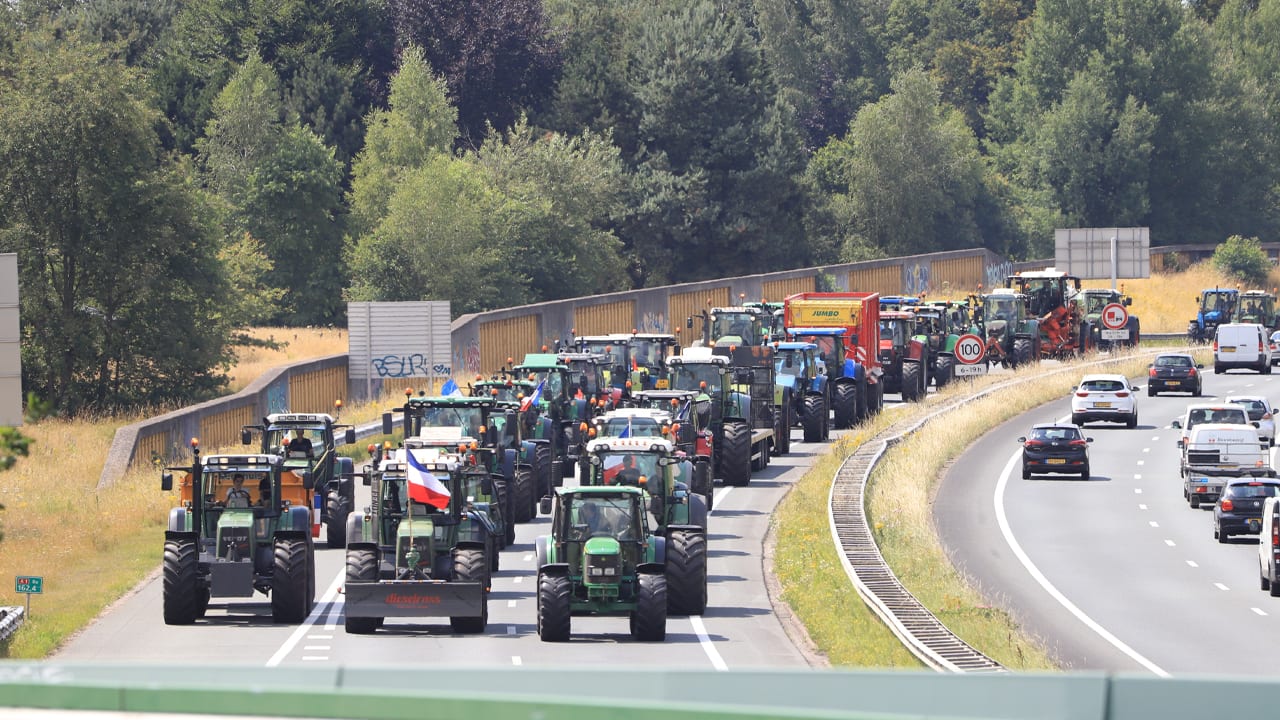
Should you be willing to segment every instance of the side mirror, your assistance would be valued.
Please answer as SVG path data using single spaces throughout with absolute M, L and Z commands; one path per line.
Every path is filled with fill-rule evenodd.
M 1176 443 L 1177 448 L 1182 448 L 1184 445 L 1184 441 L 1180 438 Z
M 1205 365 L 1201 364 L 1197 364 L 1196 367 L 1198 369 L 1203 369 Z
M 549 496 L 543 496 L 539 503 L 539 510 L 542 515 L 549 515 L 552 511 L 552 498 Z
M 311 472 L 307 470 L 301 472 L 302 483 L 305 490 L 310 491 L 314 489 L 314 478 Z
M 1260 422 L 1255 422 L 1250 423 L 1252 426 L 1256 428 L 1260 428 Z
M 1130 306 L 1132 303 L 1132 298 L 1130 297 L 1125 297 L 1122 303 L 1126 306 Z
M 1025 443 L 1027 439 L 1025 436 L 1024 436 L 1016 438 L 1016 442 L 1017 442 L 1021 444 Z
M 242 445 L 248 445 L 252 443 L 252 432 L 247 429 L 242 429 L 241 434 L 241 441 Z
M 1181 429 L 1182 427 L 1181 422 L 1177 420 L 1175 420 L 1171 422 L 1171 427 L 1175 429 Z
M 1087 443 L 1091 443 L 1094 442 L 1094 438 L 1090 437 L 1087 437 L 1086 440 Z
M 355 428 L 347 428 L 344 436 L 344 440 L 345 444 L 355 444 L 356 440 L 356 433 Z
M 390 435 L 394 433 L 394 427 L 392 415 L 390 412 L 382 414 L 382 434 L 386 435 Z
M 171 491 L 173 487 L 173 477 L 171 473 L 166 472 L 162 473 L 161 482 L 161 487 L 162 491 Z
M 688 317 L 686 323 L 686 328 L 688 329 L 692 329 L 693 327 L 693 319 L 692 317 Z
M 365 486 L 371 486 L 372 477 L 371 473 L 361 473 L 362 483 Z
M 481 494 L 491 497 L 494 495 L 494 488 L 492 476 L 486 476 L 481 479 Z

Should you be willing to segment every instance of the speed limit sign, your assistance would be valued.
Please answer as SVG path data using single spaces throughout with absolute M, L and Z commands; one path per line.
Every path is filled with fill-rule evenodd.
M 984 355 L 985 347 L 983 341 L 979 336 L 972 334 L 966 334 L 959 337 L 954 348 L 954 353 L 957 361 L 962 364 L 972 365 L 981 361 Z

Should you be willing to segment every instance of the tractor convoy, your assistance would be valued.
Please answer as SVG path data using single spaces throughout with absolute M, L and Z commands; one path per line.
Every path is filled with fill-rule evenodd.
M 268 597 L 274 622 L 301 623 L 312 613 L 316 595 L 316 539 L 323 526 L 328 548 L 345 552 L 345 579 L 341 587 L 343 623 L 348 634 L 374 634 L 390 620 L 443 617 L 455 633 L 485 633 L 490 595 L 503 550 L 516 543 L 516 526 L 549 515 L 549 524 L 534 544 L 537 635 L 544 641 L 569 642 L 575 615 L 625 616 L 636 641 L 664 641 L 668 616 L 702 615 L 708 607 L 709 517 L 716 502 L 715 482 L 742 488 L 797 442 L 819 443 L 880 413 L 890 392 L 905 402 L 924 402 L 931 382 L 939 389 L 996 363 L 1010 368 L 1138 342 L 1140 324 L 1123 292 L 1081 288 L 1080 279 L 1052 269 L 1008 275 L 1007 286 L 954 301 L 864 292 L 801 292 L 784 299 L 702 309 L 687 319 L 688 335 L 628 332 L 580 336 L 505 363 L 499 371 L 437 397 L 405 389 L 405 401 L 382 415 L 383 440 L 368 447 L 370 462 L 360 471 L 338 448 L 356 443 L 356 429 L 325 413 L 272 413 L 241 431 L 244 445 L 259 440 L 254 454 L 202 454 L 193 439 L 191 464 L 163 471 L 161 489 L 175 494 L 164 544 L 163 615 L 166 624 L 189 624 L 204 620 L 212 598 Z M 1188 335 L 1203 340 L 1222 322 L 1280 323 L 1273 293 L 1204 290 Z M 368 495 L 356 500 L 358 481 Z

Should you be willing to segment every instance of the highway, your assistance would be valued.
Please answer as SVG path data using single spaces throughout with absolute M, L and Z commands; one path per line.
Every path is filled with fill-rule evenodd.
M 935 524 L 951 558 L 993 604 L 1008 609 L 1029 633 L 1042 639 L 1066 669 L 1148 673 L 1163 676 L 1191 675 L 1273 676 L 1280 663 L 1280 647 L 1267 641 L 1280 631 L 1280 603 L 1259 589 L 1255 539 L 1246 535 L 1221 546 L 1212 536 L 1212 507 L 1192 510 L 1182 497 L 1175 432 L 1169 425 L 1189 403 L 1237 393 L 1259 393 L 1274 401 L 1280 390 L 1280 378 L 1239 371 L 1215 376 L 1209 367 L 1203 399 L 1180 395 L 1147 397 L 1142 379 L 1137 429 L 1103 423 L 1086 425 L 1085 434 L 1095 440 L 1091 447 L 1092 477 L 1087 483 L 1068 476 L 1039 476 L 1022 481 L 1018 438 L 1034 423 L 1069 419 L 1069 401 L 1066 397 L 996 427 L 956 461 L 940 485 L 934 509 Z
M 627 617 L 573 617 L 571 643 L 542 643 L 535 630 L 536 580 L 533 547 L 534 537 L 549 532 L 549 517 L 518 526 L 516 543 L 502 553 L 489 602 L 489 625 L 484 635 L 452 635 L 447 618 L 391 619 L 374 636 L 347 635 L 343 627 L 341 586 L 345 552 L 317 545 L 317 608 L 302 626 L 273 624 L 267 596 L 212 602 L 206 618 L 190 626 L 166 626 L 162 619 L 161 581 L 158 575 L 115 605 L 52 658 L 57 661 L 226 664 L 267 666 L 418 664 L 497 666 L 588 666 L 607 656 L 611 665 L 622 667 L 719 669 L 808 667 L 809 661 L 793 644 L 771 607 L 764 580 L 762 546 L 770 515 L 790 484 L 798 480 L 826 444 L 804 444 L 797 428 L 789 455 L 775 459 L 745 487 L 717 486 L 714 510 L 709 520 L 709 607 L 704 617 L 669 617 L 666 643 L 638 643 L 630 637 Z M 368 504 L 368 487 L 358 487 L 358 504 Z M 164 538 L 156 535 L 156 557 L 160 557 Z

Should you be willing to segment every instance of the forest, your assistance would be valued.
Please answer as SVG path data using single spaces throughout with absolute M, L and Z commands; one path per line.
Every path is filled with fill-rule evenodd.
M 1218 243 L 1233 235 L 1272 240 L 1280 221 L 1280 0 L 251 0 L 8 0 L 0 4 L 0 250 L 20 256 L 23 386 L 53 413 L 68 414 L 171 405 L 216 395 L 242 328 L 255 325 L 343 325 L 346 301 L 448 299 L 455 314 L 607 291 L 906 254 L 983 246 L 1014 259 L 1050 257 L 1054 227 L 1148 226 L 1154 244 Z

